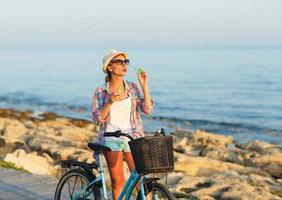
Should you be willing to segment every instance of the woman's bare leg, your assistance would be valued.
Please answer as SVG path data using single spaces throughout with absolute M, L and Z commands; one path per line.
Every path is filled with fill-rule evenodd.
M 125 160 L 128 166 L 130 171 L 132 171 L 133 170 L 135 166 L 133 158 L 131 152 L 125 152 L 124 155 Z
M 111 179 L 112 184 L 112 188 L 113 200 L 117 200 L 121 192 L 125 182 L 124 178 L 123 167 L 123 152 L 121 151 L 109 151 L 104 153 L 105 159 L 106 157 L 107 164 L 109 171 Z
M 124 154 L 125 160 L 127 164 L 130 171 L 132 172 L 132 170 L 133 170 L 135 166 L 134 161 L 132 155 L 132 153 L 130 152 L 125 152 Z M 138 191 L 139 193 L 140 185 L 140 181 L 139 181 L 136 186 L 137 193 Z

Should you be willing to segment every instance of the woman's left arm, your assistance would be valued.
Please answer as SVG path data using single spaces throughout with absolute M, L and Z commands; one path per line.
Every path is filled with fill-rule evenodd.
M 150 114 L 152 111 L 154 104 L 154 103 L 151 98 L 149 90 L 148 81 L 148 76 L 146 72 L 142 70 L 141 74 L 137 76 L 142 89 L 144 97 L 144 101 L 142 107 L 143 105 L 143 112 L 146 114 Z

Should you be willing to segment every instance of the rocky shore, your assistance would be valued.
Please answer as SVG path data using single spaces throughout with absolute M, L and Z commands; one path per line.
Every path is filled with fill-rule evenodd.
M 167 183 L 171 190 L 178 198 L 185 199 L 198 199 L 202 200 L 223 199 L 227 200 L 268 199 L 274 200 L 282 199 L 282 147 L 261 141 L 254 141 L 244 144 L 234 140 L 230 137 L 205 132 L 198 129 L 192 133 L 177 131 L 173 133 L 174 139 L 174 147 L 175 167 L 174 171 L 168 174 L 168 178 L 162 177 L 161 181 Z M 96 139 L 96 127 L 92 122 L 79 119 L 75 119 L 59 116 L 53 113 L 45 113 L 36 116 L 31 112 L 25 112 L 9 109 L 0 109 L 0 159 L 13 163 L 35 174 L 59 176 L 63 172 L 58 161 L 66 159 L 72 159 L 80 161 L 93 162 L 92 154 L 91 150 L 87 148 L 87 142 Z M 129 173 L 125 167 L 127 176 Z

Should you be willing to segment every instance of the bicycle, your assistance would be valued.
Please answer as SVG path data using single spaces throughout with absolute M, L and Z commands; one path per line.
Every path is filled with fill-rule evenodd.
M 125 200 L 129 200 L 135 187 L 140 180 L 140 188 L 136 199 L 141 200 L 145 200 L 148 196 L 151 199 L 164 199 L 173 200 L 175 199 L 171 192 L 163 185 L 158 182 L 159 178 L 149 177 L 146 175 L 157 172 L 166 172 L 174 168 L 173 157 L 172 136 L 165 136 L 164 133 L 164 129 L 160 129 L 162 130 L 154 135 L 156 136 L 147 136 L 142 138 L 134 139 L 129 135 L 119 131 L 115 132 L 110 132 L 104 133 L 105 137 L 113 136 L 116 137 L 125 136 L 130 139 L 129 143 L 132 153 L 135 165 L 135 166 L 123 188 L 118 200 L 122 200 L 125 196 Z M 70 199 L 73 200 L 86 200 L 90 199 L 97 200 L 107 200 L 108 198 L 106 186 L 105 176 L 103 163 L 101 161 L 101 154 L 106 151 L 111 151 L 111 149 L 97 143 L 88 143 L 88 147 L 94 151 L 98 156 L 99 164 L 95 162 L 91 163 L 92 164 L 82 162 L 67 160 L 61 162 L 62 168 L 67 168 L 67 172 L 62 176 L 58 183 L 55 193 L 54 200 Z M 170 158 L 162 162 L 170 161 L 165 166 L 161 163 L 163 165 L 154 166 L 154 160 L 144 160 L 145 157 L 141 158 L 144 163 L 140 163 L 140 157 L 141 153 L 137 151 L 146 146 L 143 142 L 147 140 L 154 141 L 148 146 L 156 146 L 155 139 L 160 145 L 160 141 L 165 141 L 163 136 L 169 137 L 169 148 L 167 146 L 161 147 L 161 151 L 168 151 L 165 148 L 170 149 Z M 146 149 L 150 151 L 147 145 Z M 66 192 L 62 190 L 67 188 Z M 160 151 L 159 147 L 157 151 Z M 146 162 L 148 166 L 145 166 Z M 164 135 L 160 136 L 160 134 Z

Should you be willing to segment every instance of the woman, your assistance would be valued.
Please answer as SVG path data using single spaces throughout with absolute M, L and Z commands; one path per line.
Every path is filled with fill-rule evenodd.
M 153 104 L 149 91 L 148 82 L 148 77 L 145 71 L 143 71 L 137 75 L 142 91 L 140 91 L 135 83 L 126 81 L 125 79 L 128 69 L 129 62 L 127 53 L 117 51 L 113 49 L 103 58 L 103 72 L 107 74 L 104 84 L 100 85 L 95 91 L 93 97 L 93 105 L 92 109 L 93 121 L 100 126 L 98 137 L 98 143 L 102 144 L 112 149 L 113 150 L 104 154 L 111 178 L 112 186 L 113 199 L 116 200 L 121 192 L 125 181 L 123 171 L 123 158 L 124 158 L 131 172 L 134 167 L 134 163 L 128 143 L 129 139 L 126 137 L 114 138 L 116 137 L 104 137 L 103 132 L 113 132 L 119 130 L 124 133 L 127 133 L 136 138 L 143 136 L 144 132 L 140 111 L 146 114 L 150 114 L 152 112 Z

